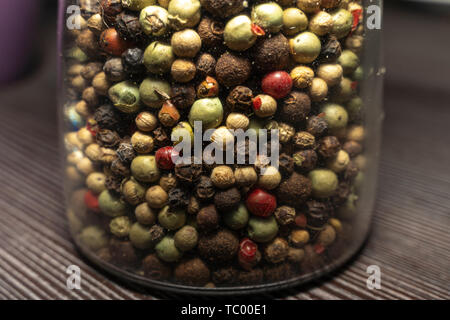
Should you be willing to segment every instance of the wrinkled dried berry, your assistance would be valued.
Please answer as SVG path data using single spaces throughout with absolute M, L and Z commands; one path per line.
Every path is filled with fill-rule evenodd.
M 196 187 L 196 195 L 198 199 L 203 201 L 212 199 L 214 197 L 215 193 L 215 189 L 214 185 L 212 181 L 209 177 L 205 176 L 202 176 L 199 181 Z
M 339 151 L 341 146 L 339 140 L 334 136 L 326 136 L 319 141 L 318 152 L 322 157 L 326 158 L 330 158 L 335 156 Z
M 178 188 L 174 188 L 169 191 L 168 196 L 169 197 L 168 202 L 170 208 L 175 209 L 183 209 L 187 207 L 189 203 L 189 198 L 190 198 L 188 194 L 185 190 Z
M 122 62 L 124 70 L 129 77 L 134 79 L 135 78 L 140 78 L 146 75 L 146 69 L 143 63 L 143 56 L 144 52 L 138 48 L 132 48 L 127 50 L 126 50 L 122 56 Z
M 103 147 L 110 148 L 117 148 L 120 142 L 120 137 L 118 133 L 117 132 L 106 129 L 102 129 L 97 132 L 96 139 L 98 144 Z
M 227 107 L 229 108 L 230 112 L 240 112 L 247 113 L 251 111 L 253 106 L 253 98 L 254 98 L 252 90 L 250 88 L 242 86 L 237 86 L 230 92 L 226 100 Z

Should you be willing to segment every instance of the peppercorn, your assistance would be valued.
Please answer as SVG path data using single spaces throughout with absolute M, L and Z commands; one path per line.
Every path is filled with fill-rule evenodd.
M 290 243 L 295 247 L 300 248 L 301 248 L 309 242 L 310 238 L 308 231 L 304 230 L 293 230 L 290 235 L 289 238 Z
M 94 142 L 94 137 L 90 131 L 85 127 L 78 130 L 77 135 L 78 140 L 85 146 L 90 144 Z
M 141 41 L 144 37 L 140 22 L 139 23 L 139 18 L 137 14 L 128 12 L 124 11 L 115 17 L 115 27 L 122 39 L 132 41 Z
M 350 194 L 348 197 L 347 201 L 337 210 L 337 217 L 344 220 L 349 220 L 353 218 L 357 212 L 357 201 L 359 197 L 358 196 L 354 194 Z
M 100 146 L 108 148 L 116 148 L 120 143 L 120 137 L 118 133 L 107 129 L 103 129 L 98 132 L 97 131 L 96 140 L 96 141 Z
M 85 56 L 91 57 L 93 58 L 98 57 L 100 49 L 97 36 L 91 31 L 88 29 L 86 29 L 81 31 L 76 40 L 76 44 L 79 49 L 85 54 Z
M 294 172 L 289 178 L 281 183 L 277 191 L 277 197 L 281 203 L 294 207 L 297 207 L 307 200 L 311 194 L 312 190 L 312 186 L 310 180 L 304 176 Z
M 279 228 L 277 222 L 273 216 L 265 218 L 266 217 L 257 217 L 253 216 L 249 219 L 248 228 L 248 234 L 251 239 L 257 242 L 264 243 L 269 242 L 275 238 L 278 232 Z
M 123 178 L 119 176 L 111 175 L 109 176 L 107 176 L 105 182 L 105 186 L 108 191 L 118 194 L 120 193 L 120 190 L 121 182 Z
M 131 166 L 131 170 L 133 175 L 138 181 L 145 182 L 154 182 L 158 181 L 160 177 L 160 173 L 158 168 L 156 164 L 155 156 L 138 156 L 132 161 Z
M 202 176 L 196 186 L 196 193 L 195 193 L 199 200 L 206 201 L 204 200 L 209 200 L 213 198 L 215 193 L 215 190 L 213 182 L 210 178 L 206 176 Z
M 340 56 L 342 52 L 342 48 L 341 44 L 338 39 L 334 36 L 329 36 L 322 45 L 322 48 L 318 59 L 322 63 L 332 63 L 336 61 Z
M 187 122 L 182 121 L 177 124 L 172 130 L 171 137 L 172 137 L 173 145 L 176 145 L 182 142 L 186 139 L 186 143 L 192 145 L 194 140 L 194 135 L 193 130 L 190 124 Z
M 198 86 L 197 91 L 197 96 L 200 98 L 207 98 L 216 97 L 219 93 L 219 85 L 217 81 L 214 78 L 207 76 L 205 80 Z
M 293 173 L 294 169 L 294 160 L 292 157 L 285 153 L 282 153 L 279 157 L 279 170 L 283 177 L 288 176 L 289 176 Z
M 300 131 L 295 134 L 293 138 L 293 142 L 295 147 L 299 149 L 312 149 L 314 148 L 316 143 L 314 135 L 311 134 L 305 131 Z
M 252 22 L 258 26 L 262 28 L 268 32 L 275 33 L 279 32 L 283 26 L 283 11 L 281 7 L 277 4 L 273 2 L 267 3 L 256 5 L 258 6 L 253 7 L 251 14 Z
M 330 197 L 334 193 L 338 186 L 338 179 L 336 175 L 333 171 L 324 169 L 315 169 L 309 173 L 309 178 L 311 179 L 312 191 L 313 196 L 319 198 L 325 198 Z
M 103 67 L 102 63 L 96 62 L 91 62 L 84 66 L 83 67 L 79 75 L 81 75 L 84 79 L 88 80 L 92 80 L 96 74 L 102 71 L 102 67 Z
M 258 268 L 255 268 L 249 271 L 240 271 L 238 275 L 238 279 L 237 282 L 241 285 L 257 285 L 262 283 L 264 278 L 264 274 L 262 270 Z
M 154 145 L 154 141 L 152 137 L 149 134 L 138 131 L 136 131 L 131 138 L 131 142 L 134 149 L 137 153 L 141 154 L 145 154 L 150 153 L 153 149 Z
M 90 174 L 89 174 L 87 178 L 86 179 L 86 184 L 87 188 L 96 194 L 99 194 L 106 189 L 105 184 L 106 176 L 102 173 L 98 172 L 94 172 Z
M 122 63 L 124 71 L 130 79 L 138 79 L 143 77 L 146 73 L 146 69 L 143 63 L 143 51 L 139 48 L 132 48 L 125 51 L 122 56 Z
M 262 80 L 261 87 L 263 92 L 271 96 L 276 99 L 280 99 L 285 97 L 291 92 L 293 84 L 292 80 L 290 76 L 287 72 L 283 71 L 275 71 L 266 75 Z
M 116 195 L 105 189 L 100 195 L 98 199 L 100 209 L 102 213 L 110 217 L 116 217 L 121 216 L 125 214 L 128 208 L 125 202 Z
M 352 28 L 353 22 L 353 17 L 351 13 L 347 10 L 343 9 L 336 9 L 330 13 L 333 20 L 333 26 L 331 32 L 331 34 L 335 36 L 339 39 L 346 37 L 350 32 Z
M 104 72 L 100 72 L 93 78 L 92 83 L 92 87 L 94 88 L 97 95 L 106 96 L 107 96 L 109 88 L 111 87 L 111 83 L 110 82 L 107 78 L 105 73 Z
M 100 212 L 99 201 L 98 196 L 91 191 L 87 191 L 84 196 L 84 202 L 85 204 L 87 209 L 89 209 L 89 210 L 97 213 Z
M 172 64 L 175 59 L 172 48 L 170 45 L 158 41 L 154 41 L 147 47 L 144 53 L 144 64 L 149 72 L 156 74 L 162 74 L 170 71 Z
M 201 0 L 201 4 L 204 9 L 211 14 L 220 18 L 226 18 L 237 14 L 244 10 L 245 5 L 243 0 Z
M 121 38 L 119 34 L 115 28 L 109 28 L 102 32 L 100 39 L 100 48 L 106 53 L 115 56 L 121 56 L 123 52 L 132 46 L 132 42 L 127 41 Z
M 348 140 L 352 140 L 360 143 L 364 141 L 365 137 L 365 131 L 363 126 L 357 125 L 355 125 L 348 128 L 347 134 L 346 136 Z
M 87 21 L 87 28 L 96 35 L 98 36 L 104 31 L 105 27 L 102 15 L 99 13 L 92 15 Z
M 331 200 L 331 204 L 336 208 L 341 206 L 346 202 L 348 198 L 351 193 L 350 184 L 346 181 L 342 181 L 344 182 L 340 182 L 335 193 L 332 197 Z
M 331 226 L 330 225 L 326 225 L 324 229 L 320 232 L 317 239 L 317 243 L 325 247 L 329 246 L 330 245 L 335 241 L 336 237 L 336 233 L 335 229 Z
M 277 109 L 277 104 L 276 100 L 269 95 L 263 94 L 259 94 L 261 95 L 256 96 L 253 101 L 253 108 L 255 115 L 262 118 L 269 117 L 273 116 L 276 113 Z
M 135 208 L 135 216 L 138 222 L 143 225 L 153 225 L 156 221 L 156 216 L 153 210 L 149 207 L 148 203 L 144 202 L 139 205 Z
M 172 188 L 168 193 L 168 203 L 170 208 L 173 209 L 183 209 L 187 207 L 189 203 L 189 196 L 185 190 L 180 188 Z
M 238 86 L 231 90 L 226 100 L 227 107 L 233 112 L 235 111 L 239 112 L 248 113 L 251 109 L 253 105 L 253 94 L 252 90 L 246 87 L 242 86 Z
M 288 258 L 287 256 L 288 261 L 292 263 L 297 264 L 303 261 L 305 255 L 305 251 L 303 249 L 293 248 L 289 248 L 288 253 Z
M 224 32 L 224 39 L 226 46 L 233 50 L 238 51 L 244 51 L 252 47 L 256 41 L 257 37 L 257 33 L 254 25 L 249 17 L 245 15 L 239 15 L 229 20 L 225 27 Z M 263 35 L 265 31 L 261 30 L 261 35 Z
M 308 118 L 307 125 L 307 131 L 316 137 L 320 137 L 324 134 L 325 134 L 328 129 L 328 124 L 324 118 L 320 116 L 312 116 Z
M 219 215 L 214 205 L 210 205 L 201 209 L 198 213 L 196 219 L 196 224 L 200 231 L 205 232 L 210 232 L 218 228 L 220 219 Z
M 353 52 L 349 50 L 344 50 L 339 58 L 337 62 L 341 65 L 343 69 L 344 75 L 351 75 L 356 69 L 359 66 L 360 62 L 358 56 Z
M 148 204 L 151 208 L 158 209 L 162 208 L 167 204 L 168 200 L 168 195 L 166 191 L 161 187 L 159 185 L 155 185 L 148 189 L 145 195 L 145 198 Z
M 122 217 L 117 217 L 111 220 L 109 227 L 110 228 L 110 232 L 115 236 L 119 238 L 123 238 L 128 236 L 131 228 L 131 220 L 126 216 L 120 216 Z
M 311 109 L 311 101 L 308 95 L 304 93 L 297 91 L 293 91 L 284 99 L 281 110 L 280 116 L 285 122 L 290 123 L 295 125 L 299 125 L 305 120 Z
M 189 122 L 191 126 L 194 126 L 196 121 L 201 121 L 203 125 L 204 130 L 216 128 L 220 125 L 223 120 L 223 107 L 221 102 L 219 98 L 204 98 L 196 101 L 192 106 L 189 115 Z
M 192 85 L 180 84 L 175 84 L 172 88 L 172 92 L 171 101 L 177 108 L 181 109 L 185 109 L 190 107 L 194 104 L 196 97 L 196 93 L 195 89 Z
M 166 235 L 155 247 L 156 253 L 158 257 L 162 260 L 166 262 L 175 262 L 181 259 L 182 256 L 182 252 L 177 249 L 175 245 L 175 242 L 172 235 Z
M 345 128 L 347 126 L 348 120 L 348 114 L 344 107 L 341 106 L 337 104 L 329 103 L 325 105 L 324 105 L 321 110 L 324 114 L 324 119 L 326 120 L 328 124 L 328 128 L 334 132 L 334 131 Z
M 318 36 L 323 36 L 329 33 L 331 30 L 333 26 L 333 20 L 330 14 L 324 11 L 320 11 L 313 16 L 312 17 L 309 22 L 309 30 Z
M 283 262 L 287 258 L 289 251 L 289 246 L 287 242 L 282 238 L 275 238 L 274 240 L 265 247 L 264 254 L 265 259 L 269 262 L 275 264 Z
M 222 46 L 224 39 L 223 40 L 224 29 L 224 25 L 219 21 L 212 19 L 208 17 L 204 17 L 200 22 L 199 27 L 198 25 L 197 31 L 202 41 L 202 45 L 213 50 L 216 50 Z
M 198 234 L 196 230 L 196 229 L 191 226 L 185 226 L 175 233 L 174 240 L 175 245 L 179 250 L 184 252 L 189 251 L 193 249 L 197 246 L 198 240 Z
M 178 186 L 178 182 L 174 174 L 173 173 L 169 173 L 169 174 L 164 175 L 160 178 L 159 183 L 159 184 L 165 191 L 169 193 L 169 205 L 170 203 L 170 191 Z
M 345 152 L 347 152 L 350 157 L 353 158 L 360 154 L 361 154 L 363 149 L 361 144 L 358 142 L 351 140 L 345 143 L 342 148 Z
M 241 194 L 237 188 L 233 188 L 223 191 L 217 191 L 214 197 L 214 205 L 215 203 L 217 209 L 221 212 L 225 212 L 229 211 L 234 210 L 239 206 L 241 199 Z
M 314 76 L 314 72 L 311 68 L 304 66 L 298 66 L 291 70 L 290 75 L 293 81 L 294 86 L 297 88 L 303 89 L 311 86 Z
M 109 244 L 109 248 L 111 259 L 112 261 L 120 266 L 129 267 L 136 267 L 140 262 L 136 251 L 131 242 L 112 238 Z
M 158 124 L 157 118 L 151 113 L 146 111 L 141 113 L 136 117 L 135 121 L 137 128 L 141 131 L 145 132 L 149 132 L 155 130 Z
M 134 113 L 140 110 L 140 98 L 139 89 L 133 82 L 129 81 L 125 81 L 116 84 L 109 89 L 108 95 L 114 106 L 121 111 L 125 113 Z
M 267 217 L 273 214 L 277 206 L 277 200 L 275 196 L 261 189 L 254 189 L 247 195 L 246 204 L 249 211 L 254 215 L 262 217 Z
M 217 62 L 215 70 L 218 82 L 226 87 L 230 87 L 239 85 L 245 82 L 250 77 L 251 71 L 251 65 L 250 61 L 246 58 L 227 52 L 220 57 Z
M 202 41 L 198 33 L 191 29 L 187 29 L 174 33 L 171 39 L 171 43 L 174 54 L 180 57 L 194 58 L 200 50 L 202 45 Z
M 185 285 L 194 286 L 204 286 L 210 279 L 210 270 L 201 259 L 197 258 L 192 259 L 187 261 L 182 262 L 176 266 L 174 272 L 175 280 Z
M 328 86 L 326 82 L 320 78 L 314 78 L 309 89 L 309 95 L 312 101 L 317 102 L 319 102 L 325 100 L 328 94 Z
M 299 8 L 306 13 L 313 13 L 319 10 L 320 10 L 320 0 L 298 0 L 297 3 L 296 2 L 298 8 Z
M 307 172 L 313 170 L 316 166 L 318 159 L 317 153 L 313 150 L 301 150 L 303 151 L 296 152 L 293 156 L 293 158 L 296 168 L 300 170 L 300 171 Z
M 238 261 L 240 266 L 245 270 L 251 270 L 260 262 L 261 258 L 261 253 L 259 252 L 257 244 L 247 238 L 241 239 L 238 255 Z
M 166 280 L 170 278 L 171 274 L 171 267 L 164 262 L 160 260 L 156 254 L 152 254 L 145 257 L 142 261 L 142 267 L 145 277 L 156 280 Z
M 250 187 L 252 186 L 257 182 L 258 178 L 257 174 L 254 168 L 252 167 L 240 167 L 235 169 L 234 175 L 236 184 L 240 187 Z
M 252 49 L 252 54 L 255 66 L 258 71 L 266 73 L 272 71 L 281 70 L 286 68 L 289 62 L 290 55 L 289 48 L 289 43 L 285 36 L 280 33 L 279 34 L 266 38 L 262 38 L 258 41 Z
M 329 136 L 322 138 L 319 142 L 318 152 L 322 157 L 327 158 L 331 158 L 335 156 L 339 152 L 340 148 L 340 144 L 338 139 L 334 136 Z
M 150 5 L 142 9 L 140 13 L 139 21 L 142 29 L 145 34 L 149 36 L 156 36 L 156 37 L 165 35 L 169 30 L 169 15 L 166 9 L 158 6 Z
M 78 238 L 82 244 L 88 248 L 90 250 L 95 252 L 96 251 L 102 248 L 107 246 L 107 237 L 104 231 L 103 230 L 96 226 L 88 226 L 82 230 Z
M 202 174 L 202 165 L 200 164 L 196 164 L 194 160 L 195 159 L 192 159 L 191 164 L 187 164 L 181 163 L 176 165 L 175 168 L 175 174 L 178 180 L 182 183 L 190 185 L 190 184 L 195 183 L 199 180 Z
M 163 105 L 158 114 L 158 117 L 159 121 L 163 126 L 168 127 L 172 127 L 176 125 L 180 119 L 181 115 L 177 109 L 170 101 L 165 101 Z
M 101 0 L 100 3 L 103 15 L 103 18 L 107 24 L 111 25 L 115 22 L 115 18 L 123 9 L 121 2 L 121 0 Z
M 72 79 L 71 83 L 71 87 L 78 92 L 82 92 L 88 86 L 88 82 L 80 75 Z M 78 93 L 75 93 L 75 96 L 78 97 Z
M 82 98 L 87 104 L 90 108 L 94 108 L 98 106 L 99 102 L 99 97 L 94 88 L 93 87 L 89 87 L 85 89 L 82 94 Z
M 126 74 L 124 70 L 124 65 L 123 67 L 122 59 L 118 58 L 109 58 L 105 63 L 103 70 L 105 72 L 107 79 L 113 82 L 118 82 L 123 80 L 126 78 Z
M 361 54 L 364 47 L 364 37 L 362 36 L 357 35 L 353 35 L 348 37 L 347 36 L 345 43 L 346 48 L 356 54 L 359 55 Z
M 189 201 L 187 207 L 187 212 L 192 215 L 193 215 L 197 214 L 200 209 L 200 203 L 196 197 L 193 196 L 189 198 Z
M 243 114 L 239 113 L 230 113 L 227 118 L 226 121 L 226 127 L 229 129 L 236 130 L 240 129 L 245 130 L 248 128 L 249 124 L 249 118 Z
M 134 150 L 132 145 L 128 142 L 122 142 L 116 151 L 118 157 L 121 162 L 129 164 L 136 156 L 136 154 Z
M 168 5 L 169 19 L 171 25 L 174 29 L 178 30 L 193 27 L 199 23 L 201 16 L 201 5 L 199 0 L 171 0 Z
M 193 80 L 196 74 L 196 68 L 195 64 L 191 61 L 182 59 L 178 59 L 173 62 L 173 63 L 171 67 L 171 74 L 173 79 L 178 82 L 185 83 L 190 81 Z
M 136 205 L 141 203 L 144 201 L 145 193 L 146 188 L 134 179 L 132 178 L 126 180 L 122 182 L 121 187 L 121 193 L 126 201 L 130 204 L 132 205 Z
M 295 209 L 291 207 L 287 206 L 282 206 L 277 208 L 274 214 L 278 224 L 281 226 L 287 226 L 293 224 L 295 219 L 296 213 Z
M 159 212 L 158 217 L 158 221 L 160 225 L 169 230 L 177 230 L 184 226 L 186 222 L 186 215 L 184 211 L 182 210 L 173 210 L 168 206 L 166 206 Z M 149 200 L 147 197 L 147 201 Z
M 235 183 L 235 179 L 233 171 L 229 166 L 221 165 L 223 166 L 218 166 L 214 168 L 211 174 L 211 182 L 218 188 L 222 189 L 226 189 L 234 185 Z
M 208 262 L 212 264 L 221 264 L 226 263 L 233 259 L 236 255 L 239 249 L 239 240 L 234 234 L 229 231 L 225 230 L 221 230 L 215 233 L 209 234 L 204 236 L 199 239 L 198 247 L 198 251 L 201 257 Z
M 169 83 L 163 80 L 155 78 L 146 78 L 141 84 L 139 90 L 140 96 L 143 103 L 149 107 L 154 108 L 160 108 L 164 102 L 170 99 L 171 87 Z
M 325 81 L 329 87 L 332 87 L 339 84 L 341 82 L 343 75 L 343 70 L 341 65 L 337 64 L 323 64 L 318 67 L 317 72 L 317 76 Z
M 319 55 L 321 51 L 321 43 L 318 37 L 314 33 L 308 32 L 303 32 L 298 35 L 294 38 L 290 40 L 290 47 L 292 58 L 298 63 L 305 63 L 305 64 L 313 62 Z
M 281 180 L 281 175 L 277 168 L 273 167 L 274 166 L 270 166 L 265 169 L 264 174 L 260 175 L 258 182 L 258 187 L 262 188 L 266 190 L 272 190 L 276 188 L 280 184 Z
M 283 32 L 287 35 L 293 36 L 294 35 L 306 30 L 308 26 L 308 18 L 305 13 L 300 10 L 296 8 L 289 8 L 283 11 Z
M 350 161 L 350 158 L 347 152 L 343 150 L 340 150 L 336 155 L 335 157 L 331 158 L 327 161 L 327 168 L 328 168 L 336 173 L 339 173 L 345 170 L 348 165 Z

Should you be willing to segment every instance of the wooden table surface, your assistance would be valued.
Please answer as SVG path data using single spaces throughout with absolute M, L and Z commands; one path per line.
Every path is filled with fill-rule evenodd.
M 386 118 L 379 176 L 379 184 L 372 233 L 366 246 L 356 258 L 334 275 L 302 287 L 278 293 L 272 297 L 291 299 L 450 299 L 450 235 L 450 155 L 449 140 L 450 110 L 449 51 L 448 30 L 450 18 L 442 14 L 417 13 L 401 8 L 395 9 L 388 7 L 385 16 L 385 46 L 387 70 L 385 92 L 385 104 Z M 59 165 L 57 127 L 55 104 L 54 56 L 47 55 L 45 64 L 31 77 L 0 92 L 0 299 L 149 299 L 174 297 L 155 292 L 146 292 L 124 285 L 93 267 L 77 253 L 70 239 L 62 203 L 61 176 Z M 82 290 L 69 291 L 66 287 L 66 267 L 74 264 L 80 266 L 82 271 Z M 366 267 L 377 264 L 381 269 L 382 289 L 370 291 L 366 287 Z M 51 48 L 55 44 L 51 41 L 42 45 Z

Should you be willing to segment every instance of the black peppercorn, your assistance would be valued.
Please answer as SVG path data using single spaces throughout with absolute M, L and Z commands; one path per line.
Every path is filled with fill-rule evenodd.
M 362 149 L 362 145 L 358 142 L 354 141 L 348 141 L 343 145 L 342 149 L 348 153 L 351 158 L 355 157 L 361 153 L 363 148 Z
M 204 9 L 211 14 L 218 17 L 222 18 L 226 18 L 237 14 L 242 11 L 245 7 L 243 0 L 200 0 L 201 4 Z
M 98 144 L 103 147 L 116 149 L 115 148 L 120 144 L 120 137 L 118 133 L 114 131 L 106 129 L 102 129 L 97 132 L 96 139 Z
M 218 228 L 220 219 L 219 215 L 214 205 L 210 205 L 201 209 L 198 213 L 196 219 L 196 223 L 199 230 L 203 232 L 210 232 Z
M 322 49 L 320 54 L 318 60 L 323 63 L 330 63 L 336 61 L 340 56 L 342 52 L 342 48 L 340 43 L 338 39 L 334 36 L 330 36 L 330 37 L 326 39 L 322 45 Z
M 227 87 L 237 86 L 243 83 L 250 77 L 251 71 L 251 65 L 250 61 L 246 58 L 227 52 L 220 57 L 217 62 L 216 67 L 216 76 L 219 83 Z
M 152 131 L 155 146 L 160 147 L 158 148 L 170 145 L 170 141 L 171 143 L 169 136 L 166 131 L 163 127 L 159 127 Z
M 284 121 L 295 125 L 299 125 L 305 120 L 311 109 L 311 101 L 308 95 L 304 93 L 297 91 L 293 91 L 284 99 L 280 115 L 283 120 Z
M 194 103 L 196 99 L 196 91 L 194 86 L 193 85 L 183 84 L 174 84 L 172 88 L 172 92 L 171 101 L 174 106 L 180 109 L 186 109 L 192 106 Z
M 105 180 L 105 187 L 110 191 L 119 194 L 121 189 L 121 183 L 123 179 L 123 177 L 115 175 L 108 175 Z
M 215 189 L 214 185 L 212 181 L 209 177 L 205 176 L 202 176 L 199 181 L 196 187 L 196 195 L 199 200 L 204 201 L 209 200 L 213 198 L 215 194 Z
M 313 150 L 301 150 L 303 151 L 296 152 L 293 156 L 293 160 L 295 165 L 297 169 L 303 172 L 307 172 L 312 170 L 316 167 L 318 159 L 317 153 Z
M 277 209 L 274 214 L 277 221 L 279 225 L 284 226 L 286 226 L 294 223 L 296 215 L 296 212 L 294 208 L 286 206 L 282 206 L 278 208 Z
M 279 157 L 279 170 L 282 175 L 286 177 L 286 176 L 290 176 L 293 173 L 294 169 L 294 160 L 292 157 L 285 153 L 282 153 Z
M 214 202 L 216 206 L 217 209 L 221 212 L 228 212 L 237 209 L 240 203 L 241 199 L 241 195 L 240 191 L 236 188 L 232 188 L 224 191 L 217 191 L 214 197 Z
M 315 230 L 319 230 L 323 228 L 328 221 L 330 217 L 331 213 L 331 209 L 332 209 L 330 205 L 326 203 L 313 200 L 306 202 L 307 210 L 306 216 L 307 220 L 307 225 L 309 229 Z
M 254 96 L 252 91 L 250 88 L 242 86 L 237 86 L 230 92 L 226 100 L 226 104 L 230 112 L 239 112 L 248 113 L 252 111 L 253 101 Z
M 100 3 L 103 15 L 103 18 L 106 23 L 111 26 L 115 23 L 115 19 L 118 14 L 122 12 L 123 8 L 121 2 L 121 0 L 101 0 Z
M 94 114 L 94 120 L 97 122 L 98 126 L 102 129 L 113 129 L 117 127 L 120 122 L 120 117 L 119 113 L 115 107 L 111 105 L 103 105 L 96 109 L 95 113 Z
M 127 11 L 124 11 L 116 16 L 115 23 L 115 27 L 120 35 L 124 40 L 137 41 L 141 41 L 143 37 L 143 31 L 140 24 L 138 15 Z
M 322 157 L 326 158 L 330 158 L 335 156 L 339 151 L 341 146 L 339 140 L 334 136 L 326 136 L 319 141 L 318 152 Z
M 158 224 L 154 224 L 150 229 L 149 232 L 152 244 L 156 244 L 161 241 L 161 240 L 165 235 L 166 233 L 163 227 Z
M 127 177 L 131 175 L 131 172 L 129 166 L 125 164 L 118 159 L 116 159 L 112 161 L 110 165 L 110 168 L 113 174 L 123 177 Z
M 213 56 L 207 53 L 202 53 L 199 57 L 196 62 L 196 66 L 198 75 L 202 78 L 204 78 L 208 76 L 214 76 L 215 72 L 216 60 Z
M 262 38 L 256 43 L 252 50 L 252 54 L 254 59 L 255 65 L 257 70 L 261 72 L 266 73 L 271 71 L 282 70 L 286 68 L 289 62 L 290 54 L 290 50 L 289 43 L 286 37 L 281 33 L 270 37 Z
M 200 22 L 197 31 L 202 41 L 202 45 L 208 48 L 214 49 L 218 49 L 219 47 L 223 47 L 223 43 L 224 25 L 220 22 L 215 20 L 208 17 L 204 17 Z
M 328 129 L 328 125 L 326 121 L 323 117 L 315 116 L 310 116 L 307 122 L 307 127 L 306 131 L 308 132 L 316 137 L 320 137 L 326 133 Z
M 202 165 L 200 164 L 195 164 L 194 161 L 194 157 L 191 162 L 191 164 L 186 164 L 182 163 L 175 166 L 175 174 L 177 178 L 181 183 L 190 184 L 196 183 L 200 178 L 202 173 Z
M 315 142 L 315 137 L 311 134 L 305 131 L 300 131 L 295 134 L 293 138 L 293 142 L 296 148 L 301 149 L 313 149 L 315 146 L 316 140 Z
M 132 48 L 125 51 L 122 56 L 122 62 L 125 73 L 132 79 L 138 79 L 143 77 L 146 73 L 146 69 L 143 63 L 143 57 L 144 51 L 139 48 Z
M 120 161 L 128 164 L 132 162 L 132 161 L 137 155 L 131 143 L 129 142 L 122 142 L 116 151 L 116 153 Z
M 127 77 L 126 76 L 121 58 L 111 58 L 105 62 L 103 69 L 108 80 L 115 82 L 118 82 L 123 80 Z
M 183 209 L 187 207 L 189 203 L 189 196 L 185 190 L 178 188 L 174 188 L 169 191 L 168 196 L 168 203 L 170 208 L 173 209 Z

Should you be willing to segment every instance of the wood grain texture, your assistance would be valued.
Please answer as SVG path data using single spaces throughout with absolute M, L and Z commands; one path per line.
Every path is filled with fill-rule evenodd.
M 402 70 L 414 62 L 411 57 L 408 65 L 404 60 L 397 66 L 395 58 L 406 57 L 413 40 L 407 29 L 397 28 L 396 39 L 387 33 L 386 45 L 388 70 L 385 101 L 386 119 L 379 177 L 378 195 L 371 237 L 362 252 L 341 270 L 320 280 L 302 287 L 280 292 L 267 297 L 287 299 L 450 299 L 450 253 L 449 249 L 450 203 L 450 172 L 448 168 L 450 153 L 448 146 L 448 124 L 450 120 L 448 77 L 439 81 L 447 81 L 447 87 L 413 79 Z M 62 203 L 61 176 L 58 155 L 56 115 L 54 110 L 55 100 L 54 72 L 50 66 L 48 70 L 0 93 L 0 189 L 0 299 L 148 299 L 177 297 L 156 292 L 146 292 L 127 286 L 95 269 L 77 253 L 70 239 Z M 430 21 L 414 13 L 389 11 L 385 17 L 386 29 L 404 22 L 405 28 L 410 21 L 427 23 L 429 28 L 440 25 L 441 20 Z M 82 268 L 82 290 L 71 291 L 66 288 L 66 267 L 73 264 Z M 379 265 L 382 272 L 382 289 L 370 291 L 366 287 L 366 268 L 370 265 Z M 437 53 L 435 61 L 441 59 L 440 55 L 450 51 L 446 43 L 447 49 Z M 428 73 L 429 69 L 419 65 L 418 72 Z M 48 56 L 48 65 L 52 66 L 55 57 Z M 403 31 L 405 36 L 400 43 L 397 39 Z

